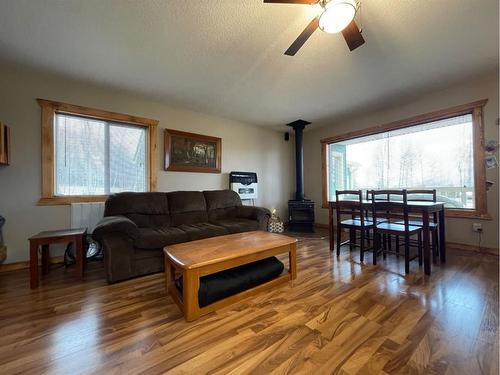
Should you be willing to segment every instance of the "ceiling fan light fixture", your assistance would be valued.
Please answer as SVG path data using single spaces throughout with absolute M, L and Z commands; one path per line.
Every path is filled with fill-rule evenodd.
M 319 19 L 319 29 L 328 33 L 336 33 L 340 32 L 350 24 L 356 15 L 357 7 L 355 0 L 332 0 L 327 3 L 324 10 Z

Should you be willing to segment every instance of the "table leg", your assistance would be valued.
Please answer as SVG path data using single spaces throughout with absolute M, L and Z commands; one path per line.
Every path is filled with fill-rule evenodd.
M 333 214 L 333 210 L 330 204 L 328 209 L 329 213 L 329 241 L 330 251 L 333 251 L 334 249 L 334 245 L 335 241 L 334 236 L 334 225 Z
M 290 245 L 289 258 L 289 267 L 290 279 L 292 280 L 296 279 L 297 275 L 296 266 L 296 253 L 297 245 L 298 244 L 294 243 Z
M 41 246 L 42 266 L 42 275 L 48 274 L 50 265 L 49 259 L 50 255 L 49 250 L 49 245 L 43 245 Z
M 169 291 L 169 287 L 171 279 L 172 279 L 171 268 L 170 264 L 167 257 L 168 256 L 164 256 L 164 261 L 165 283 L 165 287 L 168 294 Z
M 85 254 L 84 253 L 84 245 L 83 236 L 77 236 L 74 241 L 75 245 L 76 265 L 76 270 L 77 276 L 79 279 L 83 279 L 84 269 Z
M 183 302 L 185 318 L 188 321 L 192 321 L 198 319 L 200 315 L 200 310 L 198 301 L 199 281 L 200 283 L 199 275 L 197 270 L 185 270 L 183 273 Z
M 430 248 L 430 244 L 429 221 L 429 213 L 426 209 L 423 212 L 423 229 L 422 227 L 423 235 L 423 242 L 424 272 L 427 276 L 431 274 Z
M 38 245 L 35 241 L 30 241 L 30 288 L 33 289 L 37 288 L 39 280 L 38 279 Z
M 446 248 L 445 227 L 445 212 L 443 208 L 439 213 L 439 225 L 438 223 L 439 229 L 439 250 L 440 258 L 441 262 L 446 262 Z

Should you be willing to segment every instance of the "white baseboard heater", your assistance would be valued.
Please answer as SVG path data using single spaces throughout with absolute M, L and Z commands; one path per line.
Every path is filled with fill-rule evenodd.
M 103 217 L 104 209 L 104 202 L 94 202 L 90 203 L 75 203 L 71 204 L 71 229 L 82 228 L 87 228 L 88 233 L 91 234 L 98 223 Z

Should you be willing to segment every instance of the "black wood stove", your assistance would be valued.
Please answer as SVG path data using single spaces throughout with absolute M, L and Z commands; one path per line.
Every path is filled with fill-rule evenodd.
M 303 128 L 311 123 L 303 120 L 298 120 L 286 125 L 293 127 L 295 134 L 296 168 L 296 190 L 295 199 L 288 202 L 289 216 L 289 230 L 296 232 L 314 232 L 314 223 L 315 219 L 314 214 L 314 201 L 304 198 L 304 176 L 303 153 Z

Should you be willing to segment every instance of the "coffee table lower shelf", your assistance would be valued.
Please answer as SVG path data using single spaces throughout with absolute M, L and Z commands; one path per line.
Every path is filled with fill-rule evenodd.
M 202 316 L 210 313 L 254 295 L 278 285 L 289 282 L 291 279 L 289 274 L 285 273 L 269 281 L 226 298 L 219 300 L 204 307 L 198 307 L 198 297 L 197 290 L 194 294 L 195 301 L 193 301 L 194 306 L 193 306 L 187 311 L 183 303 L 183 298 L 180 294 L 174 283 L 169 283 L 168 292 L 185 316 L 186 321 L 192 321 L 197 319 Z
M 183 267 L 176 262 L 176 258 L 166 247 L 165 252 L 165 276 L 166 290 L 183 313 L 186 321 L 192 321 L 198 319 L 200 316 L 205 315 L 273 287 L 290 281 L 296 279 L 296 253 L 297 245 L 294 238 L 292 242 L 262 251 L 257 253 L 247 254 L 235 258 L 222 260 L 219 262 L 193 267 Z M 288 253 L 289 257 L 288 271 L 269 281 L 217 301 L 203 307 L 199 307 L 198 294 L 201 277 L 273 256 Z M 182 296 L 175 284 L 175 273 L 176 271 L 182 275 L 183 280 Z

